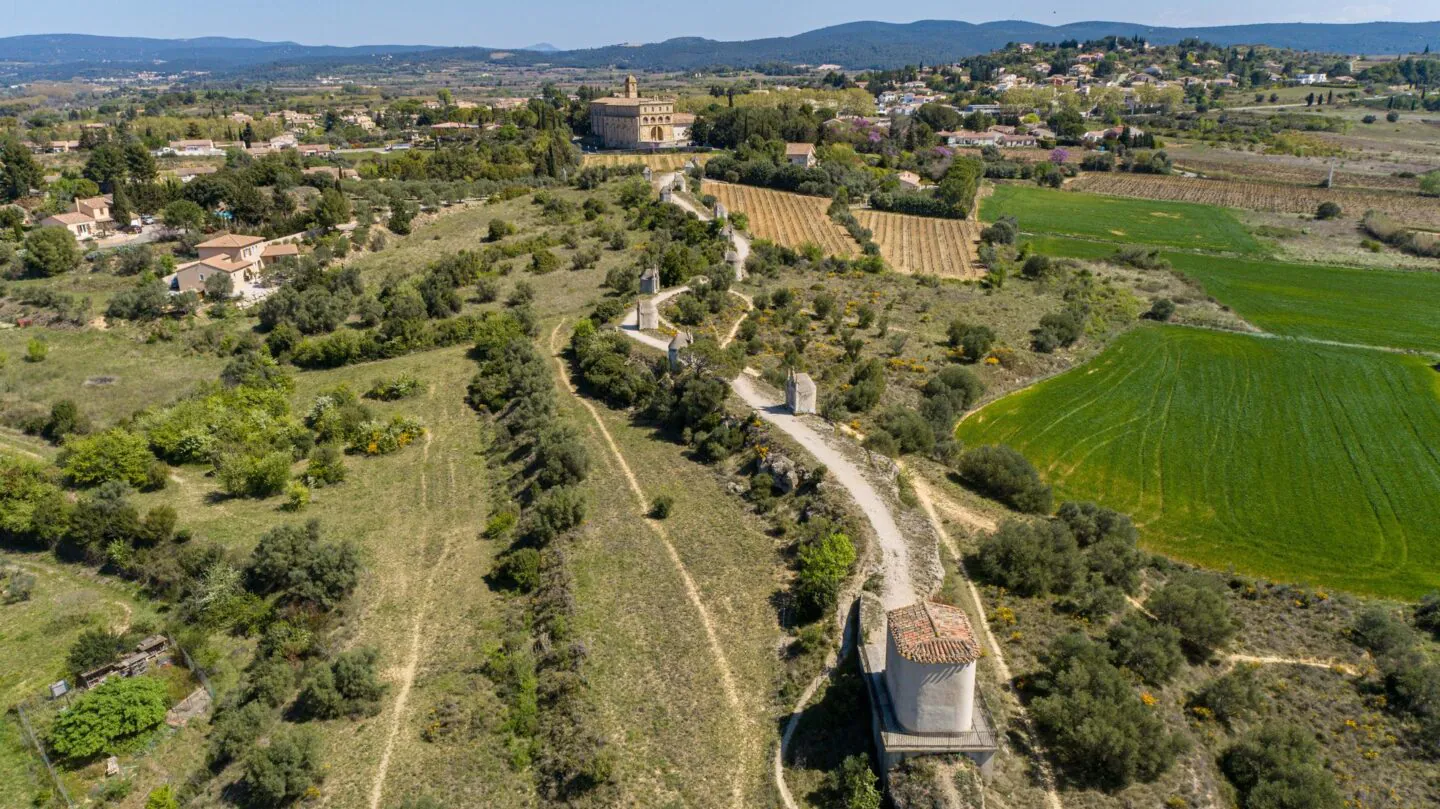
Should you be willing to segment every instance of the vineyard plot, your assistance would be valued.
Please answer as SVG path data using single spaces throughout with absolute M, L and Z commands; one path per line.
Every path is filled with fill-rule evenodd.
M 1348 215 L 1358 216 L 1365 211 L 1374 209 L 1388 214 L 1405 224 L 1426 229 L 1440 229 L 1440 206 L 1436 200 L 1396 193 L 1370 192 L 1342 188 L 1330 189 L 1283 186 L 1265 183 L 1099 173 L 1083 175 L 1067 183 L 1067 189 L 1104 195 L 1154 200 L 1177 201 L 1279 213 L 1312 214 L 1322 202 L 1337 202 Z
M 681 170 L 689 160 L 694 160 L 702 166 L 710 158 L 711 154 L 677 153 L 664 153 L 660 154 L 585 154 L 582 159 L 582 167 L 616 167 L 630 165 L 646 165 L 653 171 L 667 172 Z
M 902 273 L 935 275 L 945 277 L 966 279 L 978 277 L 981 273 L 976 269 L 973 250 L 977 234 L 973 220 L 945 219 L 907 215 L 869 210 L 858 210 L 854 213 L 862 226 L 872 231 L 872 238 L 879 245 L 882 256 L 890 268 Z
M 729 210 L 745 213 L 749 220 L 749 232 L 755 236 L 791 248 L 798 248 L 807 243 L 818 245 L 826 254 L 850 257 L 858 255 L 858 246 L 845 230 L 827 215 L 829 200 L 750 186 L 705 181 L 701 193 L 713 195 Z

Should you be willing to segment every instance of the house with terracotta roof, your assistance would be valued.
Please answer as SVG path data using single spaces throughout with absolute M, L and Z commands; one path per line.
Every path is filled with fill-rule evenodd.
M 96 223 L 102 225 L 113 221 L 110 208 L 113 203 L 113 195 L 103 195 L 84 199 L 77 198 L 74 203 L 76 212 L 87 215 Z
M 328 156 L 334 153 L 333 147 L 327 144 L 299 144 L 295 147 L 301 156 Z
M 233 261 L 257 262 L 262 252 L 265 240 L 258 236 L 238 234 L 225 234 L 198 244 L 196 248 L 202 260 L 209 258 L 225 257 Z
M 252 281 L 257 278 L 262 267 L 265 242 L 261 237 L 238 234 L 226 234 L 198 244 L 196 248 L 200 256 L 199 260 L 182 264 L 168 280 L 170 288 L 174 292 L 203 291 L 206 278 L 220 271 L 231 275 L 233 285 L 238 287 L 242 281 Z
M 282 259 L 289 258 L 297 258 L 299 254 L 299 246 L 293 243 L 267 244 L 261 254 L 262 264 L 267 267 Z
M 72 211 L 59 213 L 45 218 L 40 222 L 40 227 L 62 227 L 68 230 L 78 239 L 88 239 L 96 235 L 97 226 L 94 219 L 85 214 Z
M 810 168 L 816 164 L 816 154 L 815 145 L 811 143 L 787 143 L 785 147 L 785 156 L 790 164 Z

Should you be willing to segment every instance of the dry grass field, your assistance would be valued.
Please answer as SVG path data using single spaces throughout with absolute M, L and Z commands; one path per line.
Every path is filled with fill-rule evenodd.
M 706 153 L 672 153 L 654 154 L 585 154 L 581 162 L 584 167 L 600 166 L 607 167 L 630 165 L 646 165 L 654 171 L 673 171 L 683 168 L 686 162 L 693 159 L 702 165 L 714 155 Z
M 1357 217 L 1371 209 L 1382 211 L 1409 225 L 1430 229 L 1440 228 L 1440 205 L 1433 200 L 1413 196 L 1337 188 L 1331 190 L 1257 182 L 1237 182 L 1123 174 L 1089 173 L 1067 183 L 1070 190 L 1113 196 L 1187 202 L 1282 213 L 1313 213 L 1322 202 L 1331 201 L 1340 204 L 1347 217 Z
M 1283 155 L 1271 155 L 1233 150 L 1182 147 L 1166 149 L 1178 167 L 1204 175 L 1209 179 L 1267 182 L 1318 187 L 1329 175 L 1329 159 Z M 1396 177 L 1394 172 L 1356 170 L 1353 161 L 1347 161 L 1348 169 L 1334 171 L 1335 187 L 1411 191 L 1418 190 L 1419 182 L 1416 177 Z
M 891 268 L 907 274 L 927 274 L 950 278 L 966 279 L 979 277 L 982 273 L 976 268 L 974 260 L 974 245 L 979 232 L 974 220 L 941 219 L 867 210 L 857 210 L 855 214 L 861 225 L 872 231 L 874 240 L 880 247 L 882 257 Z
M 744 212 L 749 217 L 749 230 L 754 236 L 796 249 L 807 243 L 818 245 L 828 254 L 850 257 L 858 254 L 858 247 L 841 226 L 830 219 L 826 213 L 829 203 L 826 199 L 749 186 L 705 181 L 701 193 L 715 195 L 728 210 Z
M 768 757 L 777 742 L 773 695 L 782 671 L 776 650 L 781 634 L 770 599 L 782 588 L 783 563 L 761 517 L 723 489 L 723 478 L 687 457 L 685 448 L 593 400 L 592 404 L 647 501 L 663 494 L 675 498 L 672 514 L 663 521 L 647 521 L 623 470 L 592 415 L 570 393 L 561 391 L 562 408 L 581 431 L 594 466 L 584 487 L 589 505 L 586 522 L 568 560 L 574 571 L 577 632 L 591 652 L 585 667 L 601 729 L 613 747 L 621 793 L 614 804 L 635 807 L 705 807 L 758 806 L 769 804 Z M 738 707 L 727 698 L 721 667 L 733 678 Z M 708 643 L 704 621 L 710 620 L 723 660 Z M 686 590 L 686 575 L 693 583 L 703 616 Z

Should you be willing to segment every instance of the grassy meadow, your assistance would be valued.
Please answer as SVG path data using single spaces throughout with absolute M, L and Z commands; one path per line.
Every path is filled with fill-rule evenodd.
M 1208 293 L 1234 309 L 1260 328 L 1276 334 L 1434 352 L 1440 352 L 1440 273 L 1362 269 L 1317 265 L 1302 265 L 1175 253 L 1166 255 L 1176 269 L 1203 284 Z
M 31 328 L 0 330 L 0 351 L 8 356 L 0 370 L 0 411 L 7 419 L 42 410 L 48 411 L 50 403 L 63 398 L 73 399 L 96 424 L 110 424 L 145 407 L 167 403 L 190 391 L 198 381 L 214 380 L 225 362 L 212 353 L 198 354 L 172 342 L 146 343 L 134 334 L 95 330 Z M 49 350 L 44 361 L 33 363 L 25 360 L 27 343 L 33 338 L 44 340 Z
M 1440 376 L 1422 360 L 1358 349 L 1298 344 L 1260 337 L 1168 327 L 1134 329 L 1086 365 L 991 404 L 962 421 L 956 432 L 967 444 L 1006 443 L 1027 454 L 1062 499 L 1090 499 L 1135 515 L 1148 548 L 1207 566 L 1391 597 L 1413 598 L 1440 585 L 1440 547 L 1433 539 L 1440 509 L 1434 497 L 1440 483 Z
M 1046 189 L 1023 185 L 997 185 L 993 193 L 981 202 L 982 220 L 989 222 L 1006 215 L 1016 216 L 1023 232 L 1061 234 L 1129 244 L 1139 243 L 1160 246 L 1245 254 L 1260 253 L 1260 245 L 1231 212 L 1217 207 L 1188 203 L 1143 200 Z
M 776 650 L 781 634 L 770 599 L 782 588 L 782 562 L 762 520 L 723 487 L 723 480 L 711 469 L 687 458 L 685 448 L 595 401 L 591 401 L 624 456 L 647 501 L 664 494 L 674 498 L 673 512 L 663 521 L 649 522 L 591 415 L 568 393 L 561 391 L 562 406 L 582 432 L 594 466 L 585 486 L 589 504 L 586 523 L 568 561 L 574 570 L 577 630 L 591 653 L 585 667 L 602 730 L 615 748 L 621 806 L 730 806 L 738 793 L 746 806 L 769 803 L 768 757 L 777 741 L 771 696 L 782 673 Z M 729 703 L 698 611 L 688 597 L 680 571 L 653 528 L 661 525 L 711 619 L 742 704 L 738 712 Z
M 1440 353 L 1440 303 L 1440 273 L 1384 270 L 1245 259 L 1171 251 L 1162 254 L 1176 270 L 1202 284 L 1206 292 L 1263 330 L 1280 335 Z M 1097 260 L 1113 255 L 1117 246 L 1098 242 L 1052 237 L 1038 237 L 1026 240 L 1037 251 L 1047 255 Z

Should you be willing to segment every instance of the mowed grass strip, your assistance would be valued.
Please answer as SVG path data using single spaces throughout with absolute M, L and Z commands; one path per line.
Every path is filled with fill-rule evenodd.
M 989 223 L 1004 215 L 1016 216 L 1024 232 L 1072 235 L 1118 242 L 1246 254 L 1261 253 L 1260 245 L 1231 212 L 1222 208 L 1199 204 L 1133 199 L 1016 185 L 999 185 L 981 203 L 981 218 Z
M 738 776 L 745 806 L 769 803 L 768 764 L 778 734 L 770 712 L 781 665 L 775 652 L 781 633 L 770 601 L 782 585 L 783 565 L 762 521 L 725 489 L 714 471 L 686 457 L 685 448 L 599 403 L 593 403 L 648 499 L 667 494 L 674 498 L 673 512 L 662 523 L 712 620 L 744 707 L 738 716 L 728 703 L 700 616 L 687 597 L 682 578 L 653 529 L 646 525 L 623 473 L 589 413 L 569 393 L 561 393 L 562 407 L 581 428 L 594 468 L 584 485 L 588 499 L 587 518 L 579 541 L 568 553 L 575 581 L 576 628 L 590 652 L 585 668 L 602 729 L 613 746 L 622 793 L 617 806 L 732 806 L 732 789 Z
M 1213 256 L 1180 252 L 1164 252 L 1164 256 L 1178 270 L 1202 284 L 1209 294 L 1267 332 L 1282 335 L 1440 353 L 1440 274 L 1416 271 L 1365 269 Z M 1026 240 L 1038 251 L 1047 255 L 1097 260 L 1113 255 L 1116 246 L 1072 239 L 1042 237 Z
M 1003 443 L 1017 448 L 1034 462 L 1062 499 L 1091 499 L 1135 515 L 1150 549 L 1214 568 L 1233 568 L 1270 578 L 1393 597 L 1414 598 L 1440 585 L 1440 546 L 1434 530 L 1440 516 L 1440 375 L 1420 358 L 1227 333 L 1158 326 L 1132 330 L 1087 365 L 1000 400 L 962 421 L 956 433 L 967 444 Z

